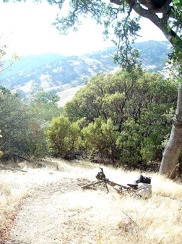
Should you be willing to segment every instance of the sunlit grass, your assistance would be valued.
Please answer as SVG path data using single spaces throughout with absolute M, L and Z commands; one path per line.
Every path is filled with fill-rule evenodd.
M 74 232 L 76 227 L 77 235 L 79 234 L 81 240 L 83 234 L 89 241 L 89 228 L 94 229 L 96 235 L 94 243 L 110 244 L 127 243 L 133 244 L 138 243 L 144 244 L 153 243 L 158 244 L 169 243 L 180 244 L 182 239 L 182 185 L 172 181 L 153 173 L 144 173 L 144 175 L 152 177 L 152 188 L 153 194 L 151 198 L 147 200 L 141 199 L 136 199 L 129 196 L 124 196 L 117 194 L 111 187 L 108 195 L 103 187 L 96 191 L 79 189 L 67 192 L 61 197 L 63 211 L 70 213 L 76 213 L 72 223 L 86 223 L 82 227 L 78 225 L 73 227 Z M 62 177 L 69 177 L 73 179 L 88 179 L 88 182 L 94 180 L 100 166 L 103 167 L 106 175 L 109 179 L 121 184 L 132 183 L 141 172 L 137 171 L 128 172 L 113 168 L 81 161 L 69 162 L 62 161 L 58 160 L 49 160 L 46 168 L 31 168 L 26 165 L 22 166 L 23 171 L 9 171 L 5 170 L 0 171 L 0 230 L 1 238 L 8 238 L 8 233 L 3 229 L 11 225 L 16 215 L 16 211 L 22 199 L 28 196 L 30 189 L 37 186 L 49 184 L 53 182 L 60 182 Z M 68 227 L 64 226 L 66 233 Z M 71 238 L 76 238 L 73 233 Z
M 11 227 L 16 216 L 16 212 L 21 201 L 26 195 L 27 193 L 22 190 L 17 194 L 12 194 L 14 193 L 10 190 L 14 189 L 12 185 L 6 185 L 1 178 L 0 187 L 0 243 L 4 244 L 7 239 L 8 241 L 9 235 L 9 230 Z

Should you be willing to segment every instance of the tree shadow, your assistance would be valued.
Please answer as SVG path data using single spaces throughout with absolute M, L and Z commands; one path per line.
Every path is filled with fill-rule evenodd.
M 0 172 L 2 170 L 13 171 L 17 171 L 15 172 L 19 171 L 24 172 L 28 172 L 26 170 L 22 169 L 23 168 L 16 163 L 10 162 L 0 162 Z

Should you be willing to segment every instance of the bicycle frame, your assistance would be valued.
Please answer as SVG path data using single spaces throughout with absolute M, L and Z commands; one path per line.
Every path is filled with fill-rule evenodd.
M 109 185 L 112 187 L 119 193 L 126 192 L 126 191 L 129 192 L 133 191 L 131 192 L 138 190 L 134 187 L 136 186 L 129 185 L 131 186 L 126 186 L 116 183 L 112 181 L 111 181 L 107 178 L 106 177 L 104 173 L 103 168 L 100 168 L 100 173 L 99 171 L 97 175 L 96 176 L 96 177 L 98 180 L 83 186 L 82 185 L 82 189 L 91 189 L 92 186 L 100 185 L 104 185 L 104 187 L 105 187 L 107 191 L 106 193 L 110 193 L 109 192 L 108 184 Z M 119 189 L 114 188 L 116 185 L 117 187 L 118 185 Z

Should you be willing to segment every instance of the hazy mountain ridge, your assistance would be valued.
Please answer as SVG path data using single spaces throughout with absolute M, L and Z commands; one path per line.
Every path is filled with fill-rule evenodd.
M 26 95 L 41 88 L 47 91 L 53 91 L 57 94 L 70 88 L 74 88 L 82 86 L 86 80 L 98 73 L 104 73 L 112 71 L 119 67 L 114 62 L 113 57 L 116 50 L 115 46 L 100 51 L 78 56 L 64 56 L 56 53 L 50 54 L 32 55 L 23 57 L 19 60 L 7 71 L 3 73 L 0 78 L 1 85 L 3 85 L 8 89 L 16 91 L 21 94 Z M 160 71 L 164 68 L 167 57 L 167 52 L 170 51 L 168 42 L 146 41 L 148 42 L 136 43 L 135 46 L 139 50 L 144 68 L 149 71 Z

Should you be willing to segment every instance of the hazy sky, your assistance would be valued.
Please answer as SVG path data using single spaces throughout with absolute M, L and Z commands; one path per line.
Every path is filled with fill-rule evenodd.
M 97 26 L 93 20 L 89 19 L 84 20 L 84 24 L 81 26 L 79 31 L 70 34 L 66 36 L 60 35 L 58 31 L 51 25 L 55 20 L 58 10 L 56 6 L 52 6 L 45 2 L 41 4 L 35 4 L 30 1 L 27 3 L 4 3 L 0 0 L 0 37 L 2 35 L 11 52 L 15 52 L 19 55 L 35 54 L 40 53 L 57 52 L 66 55 L 82 54 L 105 48 L 114 45 L 109 40 L 105 42 L 102 33 L 103 29 L 101 26 Z M 165 40 L 164 35 L 152 24 L 145 18 L 142 22 L 142 32 L 140 33 L 143 37 L 139 41 L 152 40 Z

